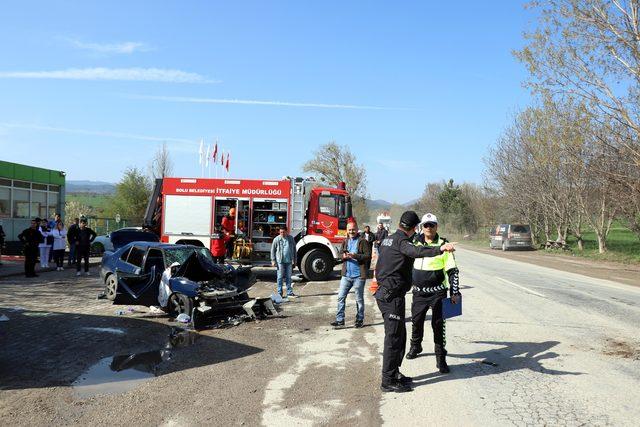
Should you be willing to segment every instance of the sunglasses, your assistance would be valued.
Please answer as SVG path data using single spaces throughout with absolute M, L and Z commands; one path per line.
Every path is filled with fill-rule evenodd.
M 437 225 L 437 223 L 432 222 L 428 222 L 423 224 L 423 228 L 435 228 Z

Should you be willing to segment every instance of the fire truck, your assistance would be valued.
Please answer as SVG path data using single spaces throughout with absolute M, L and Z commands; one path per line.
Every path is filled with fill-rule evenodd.
M 323 187 L 312 178 L 285 178 L 277 180 L 188 178 L 167 177 L 157 180 L 145 216 L 144 226 L 158 234 L 162 243 L 193 244 L 211 249 L 216 226 L 220 226 L 223 218 L 229 214 L 231 208 L 235 208 L 235 239 L 232 257 L 236 263 L 258 265 L 270 265 L 271 244 L 280 226 L 286 226 L 296 242 L 298 267 L 305 279 L 313 281 L 326 280 L 336 264 L 341 262 L 340 246 L 346 237 L 346 224 L 353 220 L 351 199 L 342 182 L 335 188 Z

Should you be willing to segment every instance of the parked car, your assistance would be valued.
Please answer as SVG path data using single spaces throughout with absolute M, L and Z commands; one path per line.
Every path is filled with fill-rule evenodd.
M 209 249 L 203 247 L 152 242 L 132 242 L 112 252 L 106 252 L 102 259 L 101 277 L 105 285 L 104 296 L 115 304 L 154 306 L 159 306 L 171 315 L 176 316 L 183 313 L 193 317 L 194 309 L 204 312 L 240 308 L 249 301 L 247 290 L 256 282 L 256 278 L 250 267 L 235 267 L 214 263 Z M 172 267 L 168 284 L 170 291 L 164 306 L 159 301 L 161 279 L 166 267 Z
M 92 243 L 91 248 L 92 254 L 99 255 L 103 255 L 107 250 L 112 252 L 133 241 L 139 241 L 158 242 L 159 240 L 158 236 L 151 232 L 145 231 L 140 227 L 126 227 L 104 235 L 97 236 Z
M 501 249 L 504 251 L 512 249 L 533 249 L 533 245 L 530 226 L 525 224 L 499 224 L 490 231 L 490 248 L 495 249 Z

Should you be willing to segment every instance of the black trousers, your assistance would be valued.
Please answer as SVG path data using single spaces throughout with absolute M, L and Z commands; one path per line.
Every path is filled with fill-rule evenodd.
M 379 291 L 376 294 L 376 301 L 383 317 L 385 334 L 383 351 L 382 372 L 382 381 L 387 382 L 396 379 L 405 353 L 406 341 L 405 312 L 405 295 L 403 294 L 386 301 L 379 299 Z
M 427 312 L 430 307 L 432 311 L 431 324 L 433 332 L 434 346 L 434 351 L 436 355 L 445 356 L 447 353 L 445 347 L 446 346 L 445 321 L 442 316 L 442 301 L 446 296 L 446 290 L 427 295 L 413 294 L 413 300 L 411 308 L 412 320 L 412 325 L 411 346 L 421 346 L 424 333 L 424 325 Z
M 65 250 L 64 249 L 61 249 L 52 251 L 53 253 L 54 259 L 57 267 L 63 267 L 64 259 L 64 254 Z
M 87 272 L 89 271 L 89 258 L 90 246 L 81 246 L 77 245 L 76 248 L 76 269 L 79 273 L 81 270 L 81 263 L 84 258 L 84 271 Z
M 33 277 L 36 275 L 35 270 L 35 266 L 37 261 L 38 253 L 38 248 L 36 247 L 30 248 L 32 247 L 28 247 L 24 249 L 25 261 L 25 277 Z
M 213 256 L 213 259 L 214 263 L 219 264 L 224 264 L 225 257 L 224 255 L 222 256 Z

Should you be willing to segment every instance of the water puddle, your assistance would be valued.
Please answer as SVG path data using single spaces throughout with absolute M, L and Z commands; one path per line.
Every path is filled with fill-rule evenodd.
M 119 355 L 102 359 L 77 378 L 72 384 L 75 396 L 84 399 L 98 395 L 120 394 L 131 390 L 152 379 L 156 376 L 160 366 L 164 363 L 169 363 L 172 355 L 172 350 L 193 345 L 199 337 L 197 333 L 179 328 L 173 328 L 163 349 L 131 354 Z M 109 328 L 92 328 L 96 329 L 111 329 Z

